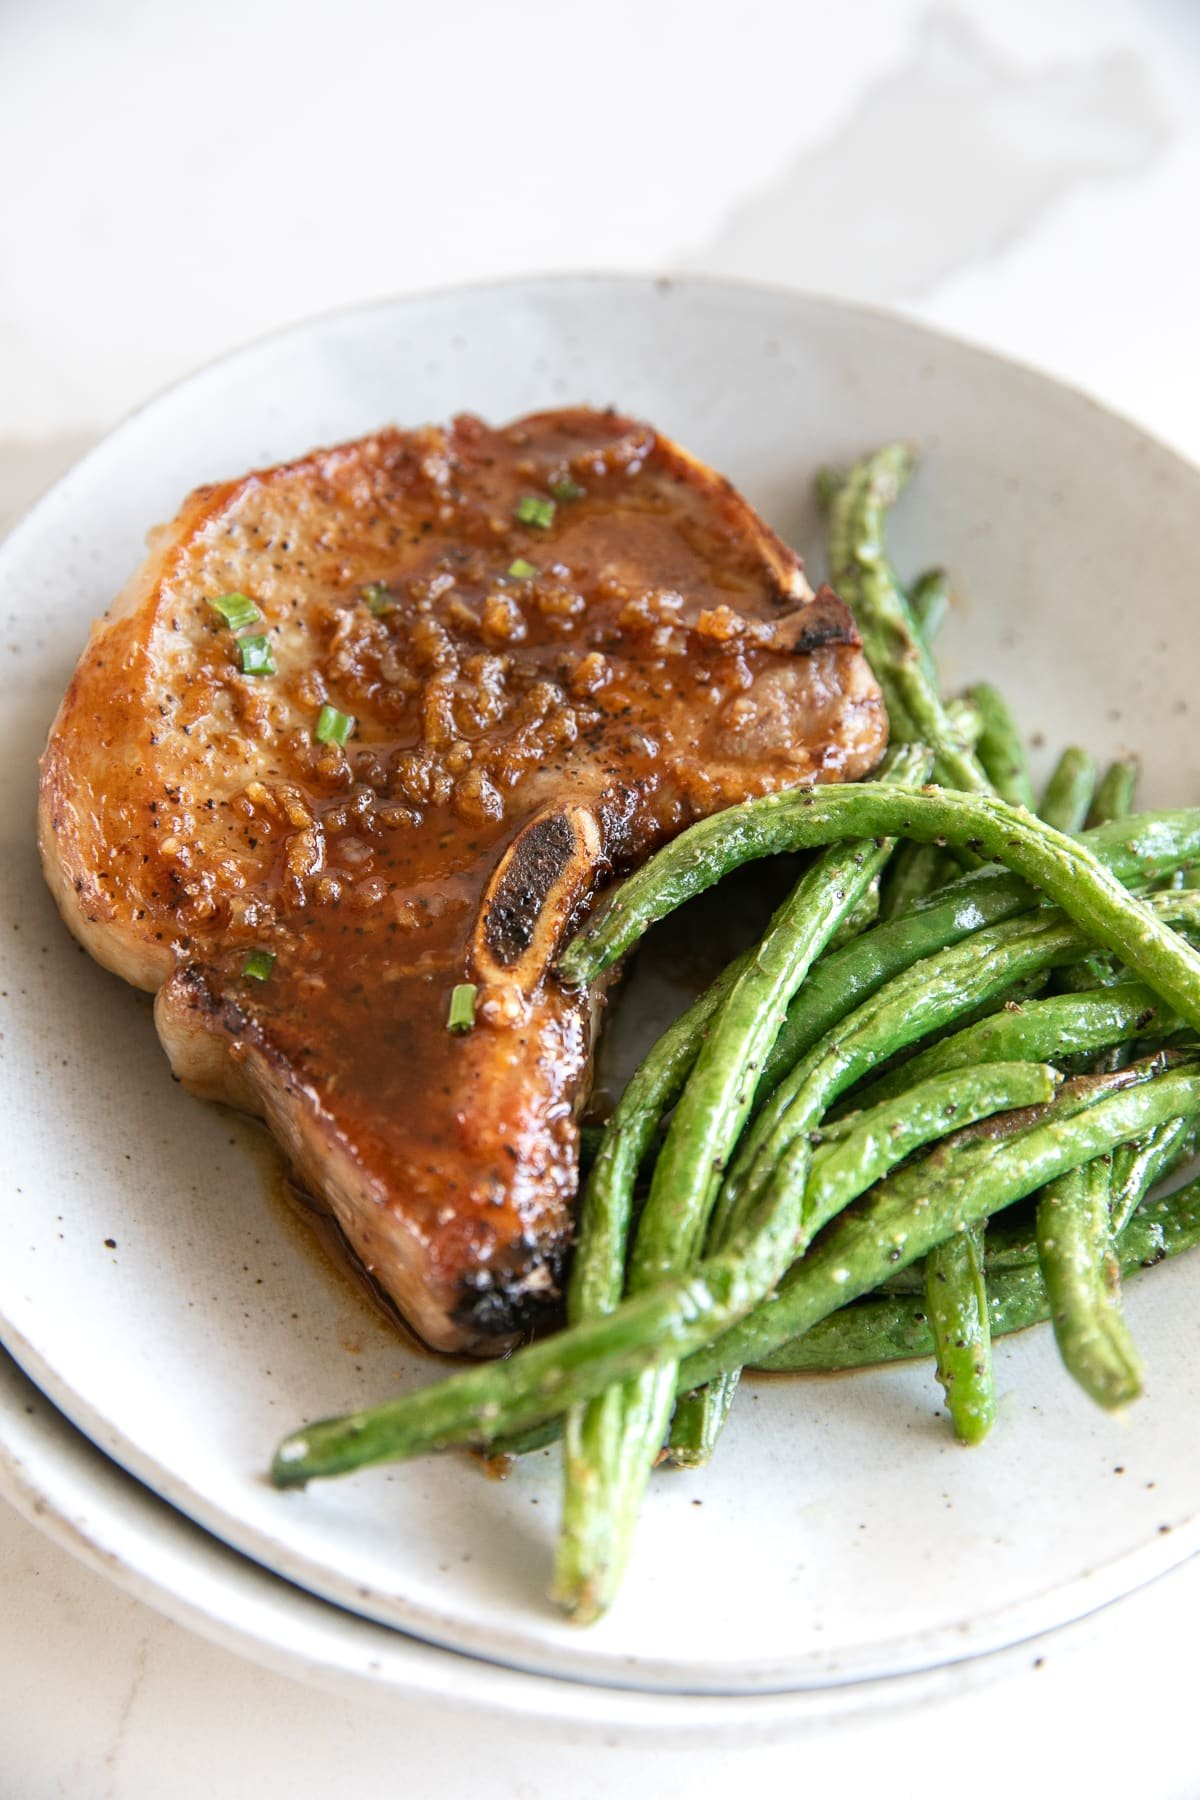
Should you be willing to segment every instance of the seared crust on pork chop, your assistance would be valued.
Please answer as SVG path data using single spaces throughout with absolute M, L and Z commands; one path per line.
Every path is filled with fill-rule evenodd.
M 447 428 L 386 432 L 192 494 L 173 523 L 152 533 L 149 559 L 93 633 L 64 700 L 43 761 L 40 830 L 45 872 L 69 927 L 102 964 L 157 995 L 156 1022 L 176 1073 L 196 1092 L 265 1116 L 306 1186 L 327 1203 L 354 1251 L 426 1341 L 442 1349 L 498 1348 L 557 1297 L 576 1190 L 577 1130 L 598 996 L 563 991 L 551 965 L 600 884 L 698 817 L 779 786 L 860 777 L 879 760 L 887 721 L 849 612 L 827 589 L 814 596 L 798 561 L 726 482 L 646 426 L 611 413 L 574 410 L 531 416 L 501 431 L 464 416 Z M 266 637 L 273 672 L 244 674 L 239 637 L 211 601 L 247 595 L 263 617 L 240 635 Z M 474 1029 L 455 1035 L 445 1025 L 452 988 L 466 981 L 478 987 Z

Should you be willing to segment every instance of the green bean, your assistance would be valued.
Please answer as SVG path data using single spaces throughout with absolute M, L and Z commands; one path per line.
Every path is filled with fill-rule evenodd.
M 935 1343 L 937 1377 L 944 1390 L 948 1409 L 958 1440 L 971 1446 L 982 1441 L 994 1423 L 995 1405 L 988 1298 L 984 1275 L 983 1224 L 979 1222 L 959 1231 L 929 1251 L 924 1262 L 926 1308 Z
M 903 843 L 893 858 L 881 898 L 880 915 L 885 921 L 905 915 L 917 901 L 944 884 L 955 869 L 947 853 L 935 844 L 923 843 Z
M 678 1103 L 657 1162 L 629 1264 L 628 1290 L 632 1295 L 686 1270 L 699 1250 L 726 1159 L 743 1126 L 754 1096 L 754 1076 L 777 1034 L 788 1002 L 830 936 L 876 879 L 892 850 L 887 841 L 846 845 L 826 853 L 808 869 L 776 913 L 765 936 L 734 980 L 712 1021 Z M 564 1500 L 553 1593 L 565 1610 L 590 1617 L 618 1581 L 629 1534 L 605 1531 L 604 1519 L 635 1517 L 640 1492 L 663 1434 L 674 1388 L 674 1369 L 667 1363 L 642 1375 L 621 1395 L 605 1394 L 569 1422 L 564 1463 Z M 588 1305 L 577 1304 L 571 1316 L 580 1320 L 611 1309 L 621 1296 L 615 1249 Z M 916 785 L 928 775 L 930 759 L 923 747 L 909 746 L 896 755 L 883 779 L 898 785 Z M 639 1467 L 635 1445 L 641 1436 L 644 1467 Z M 625 1415 L 617 1456 L 617 1422 Z M 589 1250 L 590 1217 L 582 1241 Z
M 982 1441 L 995 1419 L 995 1401 L 981 1227 L 955 1237 L 929 1253 L 925 1269 L 927 1304 L 937 1347 L 937 1374 L 946 1395 L 947 1407 L 958 1438 L 969 1445 Z M 980 725 L 973 751 L 993 791 L 1011 804 L 1032 811 L 1034 800 L 1026 756 L 1016 721 L 998 689 L 986 683 L 976 685 L 968 696 L 978 712 Z M 946 878 L 945 854 L 923 845 L 926 857 L 934 857 L 916 872 L 915 882 L 924 881 L 929 891 Z M 900 870 L 894 876 L 891 898 L 897 912 L 905 911 L 915 878 L 909 870 L 910 894 L 904 895 Z
M 772 1299 L 721 1336 L 683 1360 L 680 1376 L 688 1386 L 700 1386 L 715 1374 L 740 1364 L 760 1366 L 762 1358 L 877 1284 L 895 1268 L 906 1266 L 955 1232 L 1028 1195 L 1066 1171 L 1169 1118 L 1200 1111 L 1200 1073 L 1179 1069 L 1112 1093 L 1082 1111 L 1072 1111 L 1070 1094 L 1053 1103 L 1042 1122 L 1001 1143 L 985 1140 L 952 1151 L 940 1149 L 884 1181 L 860 1205 L 841 1215 L 784 1277 Z M 1132 1073 L 1124 1070 L 1120 1075 L 1093 1079 L 1118 1084 Z
M 956 735 L 970 749 L 975 750 L 983 730 L 983 718 L 977 705 L 967 696 L 949 698 L 945 703 L 946 714 Z
M 702 1047 L 706 1030 L 718 1007 L 702 998 L 651 1055 L 631 1084 L 614 1117 L 600 1163 L 585 1192 L 567 1311 L 570 1324 L 612 1309 L 623 1291 L 627 1236 L 636 1176 L 659 1120 L 676 1099 Z M 564 1459 L 565 1501 L 556 1587 L 564 1601 L 576 1593 L 586 1608 L 594 1585 L 584 1568 L 608 1553 L 604 1514 L 622 1504 L 613 1490 L 618 1459 L 628 1477 L 626 1451 L 639 1436 L 632 1419 L 624 1432 L 620 1424 L 629 1395 L 612 1390 L 568 1418 Z M 920 751 L 908 750 L 889 774 L 895 781 L 921 777 Z M 749 954 L 722 978 L 720 1001 L 749 965 Z M 636 1512 L 636 1496 L 625 1505 L 626 1514 Z M 673 1074 L 668 1084 L 659 1078 L 660 1069 Z
M 714 1218 L 717 1233 L 757 1195 L 802 1126 L 803 1108 L 793 1111 L 813 1068 L 834 1051 L 842 1058 L 847 1073 L 839 1091 L 845 1091 L 885 1057 L 947 1025 L 979 1005 L 1003 995 L 1015 981 L 1087 953 L 1087 940 L 1056 910 L 1044 909 L 985 930 L 915 965 L 881 989 L 800 1060 L 763 1107 L 743 1141 L 722 1190 Z M 1163 919 L 1196 917 L 1196 901 L 1182 892 L 1153 895 L 1146 908 Z
M 810 1204 L 823 1216 L 833 1216 L 917 1150 L 943 1136 L 995 1113 L 1042 1104 L 1052 1097 L 1060 1078 L 1049 1064 L 1022 1060 L 998 1062 L 972 1068 L 957 1068 L 913 1085 L 904 1094 L 851 1116 L 832 1141 L 822 1141 L 814 1152 L 810 1177 Z
M 646 1440 L 655 1431 L 661 1437 L 656 1386 L 615 1383 L 602 1392 L 571 1407 L 563 1420 L 563 1500 L 549 1597 L 580 1624 L 590 1622 L 604 1610 L 620 1582 L 634 1532 L 645 1483 Z
M 935 1044 L 887 1074 L 857 1098 L 861 1105 L 874 1104 L 904 1092 L 911 1083 L 945 1070 L 999 1060 L 1047 1060 L 1104 1049 L 1112 1045 L 1163 1032 L 1173 1024 L 1173 1016 L 1145 984 L 1128 983 L 1121 986 L 1031 1001 L 1012 1010 L 995 1013 Z
M 930 1306 L 938 1349 L 938 1370 L 956 1433 L 966 1443 L 980 1442 L 995 1418 L 995 1401 L 981 1235 L 977 1233 L 935 1249 L 928 1256 L 925 1277 Z M 1013 787 L 1013 772 L 1022 773 L 1025 765 L 1014 723 L 995 689 L 981 688 L 974 697 L 984 728 L 984 744 L 993 766 L 984 765 L 990 778 L 1008 778 L 1007 798 L 1032 802 L 1032 794 Z M 890 916 L 901 915 L 945 879 L 949 858 L 936 845 L 905 843 L 890 874 L 887 901 Z M 732 1402 L 736 1382 L 726 1373 L 719 1384 L 684 1399 L 677 1411 L 671 1443 L 693 1443 L 712 1449 Z
M 1114 1152 L 1110 1204 L 1110 1230 L 1114 1239 L 1119 1238 L 1133 1213 L 1153 1186 L 1170 1174 L 1179 1163 L 1195 1152 L 1195 1122 L 1185 1117 L 1164 1122 L 1143 1137 L 1122 1145 Z
M 1085 1078 L 1045 1109 L 1040 1126 L 1016 1133 L 1008 1144 L 968 1144 L 951 1157 L 939 1152 L 879 1185 L 861 1211 L 841 1215 L 831 1232 L 780 1279 L 800 1239 L 825 1222 L 803 1218 L 808 1154 L 807 1135 L 784 1160 L 768 1198 L 731 1237 L 726 1251 L 705 1258 L 692 1272 L 627 1299 L 615 1311 L 523 1348 L 506 1361 L 464 1369 L 441 1382 L 368 1410 L 310 1424 L 282 1441 L 271 1467 L 272 1481 L 284 1487 L 378 1463 L 462 1444 L 485 1444 L 531 1427 L 641 1370 L 685 1357 L 692 1386 L 797 1334 L 827 1311 L 871 1287 L 894 1264 L 902 1266 L 964 1225 L 1165 1118 L 1200 1109 L 1200 1077 L 1188 1071 L 1157 1075 L 1135 1067 L 1116 1076 Z M 807 1101 L 817 1111 L 840 1076 L 835 1056 L 815 1076 Z M 779 1285 L 774 1299 L 755 1305 L 754 1298 Z M 981 1179 L 978 1152 L 982 1148 L 991 1158 Z M 939 1169 L 939 1181 L 929 1183 L 929 1162 Z M 1013 1146 L 1018 1144 L 1017 1173 L 1012 1175 Z M 841 1266 L 844 1253 L 853 1256 L 853 1268 Z M 1003 1173 L 1016 1191 L 1004 1192 Z
M 1025 918 L 1013 919 L 913 966 L 830 1031 L 839 1052 L 852 1059 L 856 1030 L 877 1034 L 883 1020 L 887 1055 L 1011 990 L 1015 982 L 1087 951 L 1087 942 L 1057 914 L 1044 909 Z M 716 1205 L 710 1241 L 719 1244 L 723 1234 L 761 1195 L 766 1183 L 804 1126 L 804 1108 L 793 1118 L 791 1110 L 822 1051 L 818 1044 L 773 1091 L 743 1143 Z M 683 1440 L 712 1442 L 719 1427 L 714 1418 L 697 1425 L 690 1406 L 676 1434 Z M 960 1380 L 963 1416 L 985 1417 L 989 1409 L 981 1391 Z M 1193 908 L 1178 896 L 1155 896 L 1152 906 L 1164 917 L 1193 917 Z M 695 1406 L 729 1408 L 734 1387 L 727 1382 L 719 1401 L 700 1400 Z M 848 1072 L 842 1088 L 852 1085 L 871 1064 L 869 1059 Z M 957 1296 L 965 1314 L 971 1304 L 969 1293 L 960 1286 Z M 941 1263 L 938 1274 L 954 1274 Z
M 887 561 L 884 540 L 886 515 L 911 475 L 914 460 L 908 446 L 893 443 L 857 464 L 831 501 L 828 537 L 831 580 L 854 613 L 873 673 L 882 687 L 891 722 L 893 740 L 926 742 L 936 753 L 936 777 L 950 787 L 976 792 L 987 790 L 987 779 L 975 755 L 958 736 L 942 702 L 930 654 L 908 602 Z
M 1163 1240 L 1151 1223 L 1169 1216 L 1177 1201 L 1189 1210 L 1200 1233 L 1200 1180 L 1163 1198 L 1145 1198 L 1152 1184 L 1170 1174 L 1194 1153 L 1200 1122 L 1193 1114 L 1179 1133 L 1177 1120 L 1169 1120 L 1114 1149 L 1114 1163 L 1141 1145 L 1155 1142 L 1161 1145 L 1158 1156 L 1137 1159 L 1141 1183 L 1131 1174 L 1133 1209 L 1115 1242 L 1123 1272 L 1171 1252 L 1170 1236 Z M 1006 1324 L 1008 1301 L 997 1311 L 996 1284 L 1011 1283 L 1021 1275 L 1044 1304 L 1040 1317 L 1050 1316 L 1038 1263 L 1036 1224 L 1026 1208 L 1016 1204 L 1011 1212 L 989 1217 L 985 1238 L 985 1269 L 989 1286 L 989 1307 L 993 1336 L 1029 1321 Z M 925 1313 L 923 1272 L 919 1260 L 898 1269 L 893 1266 L 861 1306 L 899 1299 L 914 1309 L 902 1317 L 918 1320 L 925 1335 L 910 1351 L 897 1348 L 877 1356 L 866 1353 L 870 1334 L 859 1337 L 859 1324 L 847 1321 L 849 1340 L 864 1350 L 860 1361 L 887 1360 L 891 1354 L 925 1354 L 934 1348 Z M 1070 1119 L 1100 1099 L 1147 1078 L 1146 1070 L 1159 1066 L 1156 1058 L 1136 1071 L 1126 1071 L 1114 1077 L 1078 1077 L 1061 1090 L 1053 1108 L 1044 1110 L 1040 1118 Z M 824 1367 L 822 1345 L 835 1347 L 843 1342 L 838 1321 L 860 1311 L 858 1301 L 800 1340 L 796 1367 Z M 502 1445 L 514 1454 L 545 1445 L 559 1435 L 556 1421 Z M 773 1354 L 765 1366 L 787 1368 L 787 1345 L 777 1362 Z M 1013 1120 L 993 1122 L 992 1133 L 1002 1124 L 1013 1135 Z M 716 1377 L 703 1392 L 715 1391 Z M 1018 1291 L 1010 1285 L 1005 1291 L 1011 1295 Z M 937 1168 L 931 1158 L 923 1166 Z M 1169 1146 L 1159 1134 L 1170 1135 Z M 945 1151 L 937 1160 L 944 1165 Z
M 711 1381 L 701 1387 L 677 1394 L 665 1451 L 666 1460 L 678 1467 L 695 1469 L 707 1465 L 714 1453 L 740 1385 L 741 1370 L 723 1371 Z
M 841 1308 L 799 1337 L 765 1356 L 758 1366 L 771 1371 L 833 1371 L 934 1354 L 935 1347 L 922 1296 L 895 1296 L 870 1299 Z M 1200 1184 L 1198 1180 L 1167 1198 L 1147 1203 L 1133 1216 L 1117 1249 L 1123 1279 L 1200 1244 Z M 1035 1263 L 989 1274 L 989 1311 L 992 1336 L 1008 1335 L 1050 1318 L 1051 1308 L 1039 1267 Z
M 805 1203 L 805 1211 L 819 1220 L 834 1216 L 913 1152 L 949 1132 L 1003 1110 L 1039 1105 L 1052 1098 L 1058 1079 L 1055 1071 L 1042 1063 L 1015 1062 L 978 1069 L 961 1069 L 914 1087 L 902 1097 L 854 1117 L 834 1141 L 822 1143 L 813 1156 Z M 672 1460 L 685 1466 L 697 1466 L 711 1454 L 736 1387 L 736 1380 L 728 1375 L 712 1388 L 684 1396 L 678 1403 L 670 1441 Z
M 881 876 L 877 875 L 872 881 L 857 904 L 852 908 L 830 939 L 828 949 L 832 951 L 858 938 L 874 924 L 879 914 Z
M 710 1229 L 710 1245 L 718 1248 L 764 1198 L 790 1157 L 802 1155 L 808 1132 L 840 1094 L 901 1047 L 941 1028 L 984 1001 L 1007 991 L 1015 981 L 1079 953 L 1086 946 L 1060 913 L 1043 911 L 1006 922 L 915 964 L 831 1028 L 779 1085 L 744 1140 L 718 1197 Z M 688 1417 L 681 1421 L 680 1436 L 711 1441 L 718 1427 L 713 1419 L 700 1426 Z M 734 1388 L 727 1383 L 720 1403 L 727 1412 Z M 810 1102 L 815 1091 L 823 1101 L 814 1115 Z M 712 1409 L 719 1403 L 702 1399 L 695 1404 Z
M 707 1258 L 689 1276 L 627 1299 L 617 1310 L 526 1347 L 505 1362 L 476 1366 L 377 1408 L 311 1424 L 282 1441 L 272 1465 L 271 1478 L 279 1487 L 461 1444 L 482 1445 L 529 1428 L 635 1372 L 683 1354 L 689 1386 L 765 1353 L 871 1286 L 893 1265 L 903 1266 L 955 1231 L 1159 1121 L 1200 1108 L 1200 1076 L 1188 1070 L 1157 1076 L 1135 1069 L 1076 1082 L 1044 1110 L 1041 1123 L 1001 1144 L 989 1141 L 938 1152 L 879 1185 L 860 1209 L 842 1215 L 816 1246 L 789 1270 L 772 1299 L 750 1311 L 751 1296 L 776 1285 L 764 1275 L 785 1265 L 803 1228 L 807 1236 L 824 1221 L 803 1218 L 807 1137 L 784 1160 L 767 1205 L 756 1209 L 748 1230 L 735 1232 L 727 1252 Z M 740 1311 L 749 1314 L 731 1329 L 721 1328 Z M 820 1104 L 818 1080 L 809 1097 L 814 1108 Z
M 724 810 L 685 831 L 617 889 L 567 948 L 559 967 L 565 981 L 576 986 L 591 980 L 627 952 L 649 926 L 748 861 L 795 848 L 811 848 L 824 838 L 855 834 L 842 814 L 857 809 L 875 819 L 871 799 L 896 799 L 878 784 L 845 784 L 837 788 L 788 790 Z M 1086 836 L 1085 847 L 1121 883 L 1158 880 L 1177 867 L 1200 862 L 1200 809 L 1172 814 L 1146 814 L 1115 822 Z M 1037 895 L 1029 885 L 999 871 L 982 870 L 930 900 L 929 905 L 961 909 L 968 930 L 995 920 L 983 910 L 1000 903 L 1002 916 L 1036 903 Z M 933 788 L 904 808 L 900 825 L 922 841 L 937 841 L 940 823 L 931 812 L 945 796 Z M 968 809 L 1001 804 L 957 795 Z
M 1113 1153 L 1113 1185 L 1110 1229 L 1112 1240 L 1120 1255 L 1129 1223 L 1146 1204 L 1149 1191 L 1194 1156 L 1197 1139 L 1197 1122 L 1193 1117 L 1169 1120 L 1130 1142 L 1117 1146 Z M 1038 1264 L 1036 1218 L 1006 1217 L 989 1220 L 985 1241 L 985 1271 L 990 1282 L 997 1275 Z M 889 1275 L 880 1285 L 881 1293 L 923 1293 L 923 1281 L 912 1268 Z
M 1192 868 L 1200 859 L 1200 808 L 1189 811 L 1136 814 L 1114 820 L 1083 834 L 1083 844 L 1125 886 L 1149 886 L 1163 879 L 1179 867 Z
M 1035 1224 L 1022 1218 L 1011 1222 L 1005 1216 L 988 1220 L 984 1241 L 984 1272 L 989 1284 L 996 1275 L 1035 1266 L 1038 1259 Z M 925 1295 L 925 1272 L 915 1265 L 889 1275 L 880 1283 L 878 1292 L 883 1295 L 910 1294 Z
M 1109 1410 L 1136 1399 L 1143 1385 L 1140 1360 L 1110 1289 L 1116 1263 L 1109 1270 L 1109 1238 L 1112 1179 L 1112 1158 L 1106 1156 L 1059 1176 L 1044 1188 L 1038 1201 L 1037 1228 L 1040 1267 L 1051 1306 L 1056 1339 L 1065 1366 L 1090 1397 Z
M 1134 801 L 1139 773 L 1137 758 L 1125 757 L 1112 763 L 1096 790 L 1088 811 L 1086 824 L 1092 829 L 1129 817 Z M 1111 957 L 1096 956 L 1072 971 L 1062 985 L 1069 991 L 1077 991 L 1080 985 L 1110 985 L 1122 979 L 1122 971 Z M 1183 871 L 1176 871 L 1174 886 L 1186 886 L 1186 876 Z
M 628 1231 L 637 1176 L 662 1119 L 677 1100 L 701 1050 L 707 1030 L 733 986 L 752 961 L 752 952 L 745 952 L 658 1039 L 628 1083 L 603 1133 L 581 1204 L 577 1246 L 567 1290 L 567 1311 L 570 1322 L 608 1310 L 619 1301 L 623 1287 Z
M 860 846 L 825 856 L 804 876 L 775 916 L 763 942 L 732 985 L 712 1025 L 681 1097 L 656 1164 L 629 1271 L 629 1291 L 634 1294 L 687 1269 L 695 1256 L 727 1154 L 744 1121 L 753 1096 L 753 1073 L 770 1046 L 790 997 L 837 922 L 858 900 L 891 847 L 867 850 Z M 610 1390 L 573 1414 L 567 1427 L 562 1518 L 552 1593 L 558 1604 L 581 1619 L 593 1617 L 619 1580 L 631 1531 L 613 1529 L 616 1518 L 633 1523 L 653 1448 L 661 1441 L 664 1411 L 674 1391 L 674 1369 L 669 1363 L 641 1374 L 636 1383 Z M 584 1319 L 612 1309 L 621 1293 L 609 1286 L 604 1305 L 577 1312 Z
M 838 916 L 853 905 L 891 847 L 886 843 L 878 848 L 859 845 L 836 856 L 828 853 L 802 878 L 723 1003 L 681 1097 L 657 1163 L 629 1272 L 633 1292 L 685 1267 L 697 1251 L 727 1159 L 750 1109 L 754 1074 L 779 1027 L 788 998 L 801 982 Z
M 1087 824 L 1092 827 L 1107 824 L 1113 820 L 1128 816 L 1132 812 L 1140 770 L 1138 758 L 1127 756 L 1118 759 L 1111 764 L 1097 787 L 1087 818 Z
M 694 1469 L 706 1466 L 711 1459 L 723 1429 L 740 1383 L 740 1370 L 721 1372 L 702 1388 L 678 1394 L 667 1445 L 666 1459 L 677 1468 Z
M 1075 834 L 1083 829 L 1095 793 L 1096 779 L 1095 765 L 1085 751 L 1077 747 L 1069 747 L 1062 754 L 1045 790 L 1038 810 L 1043 820 L 1064 833 Z
M 979 709 L 982 721 L 982 731 L 977 746 L 978 758 L 996 793 L 1011 804 L 1033 811 L 1035 802 L 1026 756 L 1018 725 L 1004 698 L 995 687 L 983 682 L 970 689 L 970 697 Z
M 866 999 L 888 980 L 931 952 L 1035 905 L 1037 896 L 1020 878 L 998 870 L 989 870 L 961 879 L 901 919 L 876 927 L 843 949 L 825 956 L 815 965 L 791 1005 L 759 1083 L 756 1104 L 762 1104 L 801 1055 L 854 1004 Z M 1090 835 L 1089 847 L 1125 882 L 1156 879 L 1200 855 L 1200 814 L 1146 815 Z
M 937 1355 L 922 1282 L 919 1290 L 873 1295 L 828 1314 L 798 1337 L 762 1354 L 748 1368 L 747 1373 L 830 1373 Z M 989 1327 L 994 1337 L 1046 1316 L 1043 1282 L 1035 1266 L 988 1278 Z M 1010 1323 L 1014 1294 L 1019 1294 L 1016 1324 Z
M 831 1370 L 934 1354 L 935 1347 L 925 1307 L 923 1274 L 919 1262 L 888 1274 L 873 1293 L 834 1312 L 806 1333 L 764 1356 L 755 1366 L 775 1371 Z M 989 1218 L 984 1242 L 992 1336 L 1000 1336 L 1050 1318 L 1050 1309 L 1039 1267 L 1035 1227 L 1003 1214 Z M 1114 1245 L 1123 1277 L 1200 1243 L 1200 1178 L 1162 1198 L 1141 1198 Z M 544 1446 L 559 1433 L 554 1422 L 503 1446 L 515 1453 Z M 1193 1115 L 1175 1145 L 1174 1162 L 1187 1158 L 1193 1146 L 1197 1121 Z M 1168 1121 L 1134 1141 L 1142 1144 L 1177 1122 Z M 1164 1174 L 1173 1164 L 1169 1156 L 1156 1174 Z M 714 1377 L 705 1391 L 711 1391 L 726 1375 Z M 1118 1159 L 1127 1146 L 1119 1145 L 1113 1155 Z
M 954 884 L 935 904 L 921 905 L 902 918 L 876 927 L 845 948 L 819 959 L 791 1004 L 759 1083 L 755 1105 L 761 1107 L 791 1068 L 841 1017 L 918 961 L 971 935 L 977 930 L 1028 910 L 1035 899 L 1027 885 L 1014 876 L 987 874 Z
M 736 960 L 658 1040 L 630 1080 L 606 1128 L 582 1200 L 576 1249 L 567 1290 L 567 1319 L 572 1324 L 611 1312 L 623 1293 L 627 1244 L 637 1176 L 662 1119 L 678 1098 L 702 1048 L 705 1035 L 732 988 L 753 961 L 751 951 Z M 621 1456 L 626 1417 L 620 1389 L 612 1388 L 584 1408 L 570 1409 L 564 1429 L 564 1478 L 572 1494 L 587 1486 L 594 1467 L 611 1467 Z M 588 1528 L 577 1507 L 572 1527 L 578 1535 Z
M 925 571 L 913 582 L 909 594 L 909 602 L 914 620 L 926 645 L 930 645 L 940 629 L 950 602 L 950 587 L 948 575 L 944 569 L 935 567 Z
M 719 863 L 727 865 L 730 846 L 758 842 L 768 819 L 774 828 L 775 847 L 810 847 L 851 837 L 908 836 L 919 840 L 955 842 L 994 857 L 1041 888 L 1093 938 L 1115 953 L 1188 1022 L 1200 1025 L 1200 956 L 1120 884 L 1083 843 L 1055 831 L 1022 810 L 986 795 L 952 794 L 934 787 L 910 794 L 878 783 L 787 791 L 751 801 L 692 827 L 628 880 L 598 921 L 586 929 L 568 949 L 561 966 L 572 985 L 594 978 L 632 944 L 651 920 L 671 908 L 663 899 L 676 891 L 673 877 L 679 873 L 694 890 L 697 866 L 710 870 L 699 885 L 708 886 Z

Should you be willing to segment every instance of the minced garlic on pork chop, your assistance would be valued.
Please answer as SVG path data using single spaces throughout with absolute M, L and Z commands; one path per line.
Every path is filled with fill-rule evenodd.
M 552 974 L 554 958 L 601 885 L 698 817 L 777 787 L 860 777 L 880 758 L 887 719 L 848 610 L 827 590 L 812 594 L 799 562 L 728 483 L 643 423 L 581 408 L 537 415 L 496 431 L 471 416 L 417 431 L 389 431 L 191 494 L 121 598 L 95 627 L 55 722 L 43 763 L 40 828 L 46 874 L 70 929 L 105 966 L 157 995 L 156 1023 L 177 1075 L 195 1091 L 264 1116 L 306 1186 L 328 1205 L 353 1250 L 425 1340 L 442 1349 L 497 1349 L 556 1300 L 577 1185 L 577 1129 L 599 996 L 564 991 Z M 471 1030 L 446 1028 L 454 988 L 477 988 Z

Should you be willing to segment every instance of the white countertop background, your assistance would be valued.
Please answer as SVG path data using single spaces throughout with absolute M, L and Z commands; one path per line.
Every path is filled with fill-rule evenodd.
M 1190 0 L 842 0 L 611 0 L 586 12 L 554 0 L 461 0 L 437 9 L 405 0 L 207 0 L 0 0 L 0 529 L 97 436 L 165 383 L 242 341 L 329 307 L 463 281 L 568 268 L 718 271 L 880 301 L 1036 364 L 1089 390 L 1200 460 L 1200 9 Z M 1192 1693 L 1200 1567 L 1191 1566 L 949 1703 L 810 1732 L 797 1743 L 703 1752 L 573 1744 L 569 1734 L 322 1694 L 240 1662 L 120 1595 L 0 1506 L 0 1800 L 301 1799 L 338 1792 L 509 1800 L 606 1800 L 618 1794 L 725 1796 L 733 1782 L 926 1794 L 950 1780 L 979 1799 L 1049 1791 L 1065 1771 L 1093 1793 L 1193 1800 L 1200 1788 Z

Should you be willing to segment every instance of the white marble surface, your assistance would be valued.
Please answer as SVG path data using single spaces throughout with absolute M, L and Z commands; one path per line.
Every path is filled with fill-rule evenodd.
M 212 0 L 203 8 L 146 0 L 9 0 L 0 21 L 0 523 L 14 516 L 60 467 L 148 393 L 234 343 L 320 309 L 378 295 L 487 276 L 566 267 L 721 270 L 877 299 L 1051 369 L 1200 457 L 1200 267 L 1194 227 L 1200 193 L 1200 13 L 1191 0 L 858 1 L 854 4 L 616 0 L 587 15 L 546 0 L 464 0 L 444 9 L 378 0 Z M 572 1745 L 568 1736 L 326 1696 L 249 1667 L 120 1596 L 8 1512 L 0 1512 L 0 1800 L 315 1795 L 343 1785 L 359 1792 L 595 1800 L 627 1790 L 715 1796 L 735 1778 L 839 1780 L 842 1792 L 864 1792 L 885 1768 L 898 1795 L 928 1791 L 932 1754 L 963 1756 L 976 1797 L 1011 1792 L 1014 1756 L 1036 1793 L 1070 1755 L 1093 1792 L 1184 1798 L 1200 1791 L 1200 1759 L 1190 1731 L 1190 1655 L 1200 1570 L 1192 1566 L 1024 1666 L 930 1714 L 882 1715 L 781 1745 L 706 1753 Z M 1118 1731 L 1110 1732 L 1095 1694 L 1121 1697 Z

